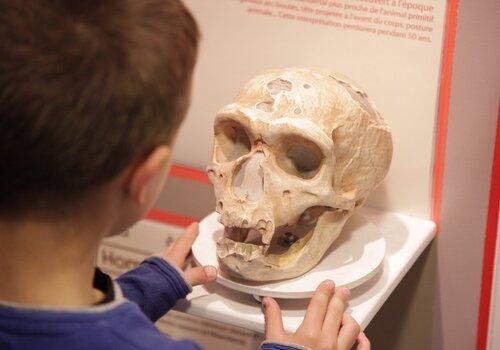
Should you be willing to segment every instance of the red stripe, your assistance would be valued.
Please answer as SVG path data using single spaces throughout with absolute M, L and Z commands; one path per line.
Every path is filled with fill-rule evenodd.
M 432 193 L 431 197 L 432 203 L 431 216 L 437 227 L 439 233 L 441 208 L 445 152 L 449 107 L 452 78 L 452 71 L 456 32 L 457 16 L 458 0 L 450 0 L 447 7 L 445 31 L 442 63 L 440 88 L 439 93 L 438 112 L 434 158 L 433 178 Z
M 490 310 L 496 251 L 496 244 L 498 229 L 498 220 L 500 205 L 500 105 L 499 105 L 494 156 L 492 173 L 489 204 L 484 245 L 483 262 L 483 267 L 480 298 L 476 347 L 477 350 L 485 350 L 487 346 Z
M 148 213 L 145 218 L 147 219 L 156 221 L 168 224 L 183 227 L 188 227 L 191 223 L 200 221 L 198 220 L 200 219 L 173 213 L 159 210 L 155 209 L 151 209 Z
M 180 178 L 205 184 L 210 184 L 208 177 L 205 172 L 200 170 L 183 166 L 177 165 L 172 165 L 170 171 L 169 176 Z

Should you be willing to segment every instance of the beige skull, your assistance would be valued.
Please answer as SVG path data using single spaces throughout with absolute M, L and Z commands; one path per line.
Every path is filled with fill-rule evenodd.
M 354 210 L 362 204 L 387 173 L 392 155 L 392 141 L 389 129 L 366 95 L 355 83 L 337 74 L 309 69 L 289 68 L 269 71 L 249 81 L 235 98 L 233 103 L 222 108 L 215 120 L 215 138 L 212 164 L 207 169 L 215 191 L 220 222 L 225 226 L 224 235 L 217 241 L 217 252 L 221 268 L 230 275 L 254 281 L 267 281 L 296 277 L 308 271 L 316 265 L 339 234 Z

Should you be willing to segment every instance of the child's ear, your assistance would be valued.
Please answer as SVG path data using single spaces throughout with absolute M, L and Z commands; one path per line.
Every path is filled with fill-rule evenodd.
M 133 201 L 142 206 L 150 207 L 153 204 L 162 188 L 168 172 L 170 164 L 171 148 L 172 147 L 165 145 L 158 146 L 145 157 L 140 160 L 131 171 L 127 185 L 127 189 Z

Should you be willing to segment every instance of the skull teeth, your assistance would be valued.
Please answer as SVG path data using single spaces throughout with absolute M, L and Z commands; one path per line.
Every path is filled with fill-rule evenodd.
M 226 211 L 221 214 L 218 221 L 228 229 L 246 229 L 247 231 L 250 229 L 257 231 L 260 235 L 265 244 L 269 244 L 271 238 L 274 231 L 274 226 L 272 222 L 273 221 L 261 219 L 255 224 L 251 222 L 245 217 L 240 216 L 235 212 L 228 212 Z
M 292 231 L 285 231 L 282 227 L 276 232 L 273 220 L 259 219 L 257 222 L 253 221 L 249 221 L 247 216 L 242 215 L 235 211 L 226 211 L 221 214 L 219 221 L 225 226 L 224 237 L 237 243 L 261 246 L 262 248 L 261 252 L 266 253 L 269 249 L 275 235 L 278 235 L 276 243 L 283 247 L 289 247 L 299 240 L 305 232 L 310 230 L 310 226 L 315 225 L 319 218 L 327 208 L 323 207 L 311 207 L 302 213 L 295 224 L 287 225 L 286 230 L 292 229 Z M 299 233 L 295 232 L 299 227 Z
M 262 239 L 263 237 L 263 232 L 252 228 L 230 227 L 226 227 L 224 231 L 224 237 L 236 242 L 243 243 L 258 245 L 263 245 Z
M 259 220 L 256 226 L 256 229 L 259 230 L 266 229 L 266 226 L 267 224 L 265 220 L 261 219 L 262 220 Z
M 229 227 L 248 227 L 249 222 L 248 221 L 248 220 L 238 215 L 234 212 L 223 212 L 220 217 L 219 220 L 224 226 Z
M 217 242 L 217 253 L 220 259 L 224 259 L 226 257 L 230 255 L 237 255 L 243 258 L 243 260 L 248 262 L 257 258 L 262 255 L 263 251 L 263 247 L 257 245 L 245 243 L 237 242 L 231 240 L 225 237 L 221 237 Z

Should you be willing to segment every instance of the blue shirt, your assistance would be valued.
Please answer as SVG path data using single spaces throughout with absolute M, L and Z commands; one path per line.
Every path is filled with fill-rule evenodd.
M 197 343 L 189 340 L 174 341 L 157 330 L 153 323 L 173 307 L 177 300 L 184 298 L 192 289 L 184 279 L 181 272 L 162 258 L 151 257 L 142 262 L 140 266 L 120 276 L 116 281 L 118 285 L 114 286 L 114 301 L 86 308 L 70 309 L 54 309 L 26 307 L 20 304 L 0 302 L 0 349 L 5 350 L 70 350 L 137 350 L 141 349 L 156 350 L 187 350 L 202 349 Z M 266 350 L 291 349 L 296 348 L 283 344 L 266 343 L 261 347 Z

